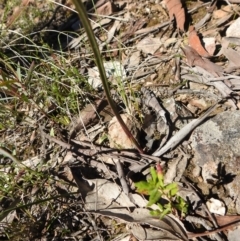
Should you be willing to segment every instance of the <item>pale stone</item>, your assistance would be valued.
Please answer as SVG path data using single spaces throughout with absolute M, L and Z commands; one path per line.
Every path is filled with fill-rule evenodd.
M 202 168 L 202 174 L 205 184 L 209 179 L 217 181 L 219 178 L 223 178 L 224 182 L 224 187 L 227 191 L 227 195 L 232 198 L 233 202 L 231 207 L 238 213 L 240 213 L 240 200 L 239 196 L 240 190 L 240 119 L 240 111 L 226 111 L 221 113 L 210 119 L 195 129 L 192 134 L 190 139 L 192 148 L 195 152 L 193 161 L 195 165 L 197 165 Z M 227 197 L 224 194 L 218 198 L 224 201 Z
M 109 124 L 108 131 L 109 139 L 111 148 L 118 148 L 131 149 L 135 148 L 134 144 L 132 142 L 129 138 L 125 133 L 118 121 L 116 117 L 113 117 Z M 137 131 L 136 125 L 127 114 L 122 114 L 121 116 L 124 122 L 127 126 L 128 128 L 135 138 L 137 138 L 138 134 L 138 129 Z
M 229 37 L 236 37 L 240 38 L 240 17 L 236 19 L 228 28 L 226 32 L 226 36 Z

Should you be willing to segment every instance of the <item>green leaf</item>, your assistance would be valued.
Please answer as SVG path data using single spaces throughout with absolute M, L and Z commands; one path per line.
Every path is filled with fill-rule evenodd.
M 158 179 L 157 173 L 154 167 L 152 167 L 151 166 L 150 171 L 154 185 L 155 184 L 157 183 L 157 179 Z
M 163 209 L 165 210 L 161 213 L 160 218 L 161 219 L 166 215 L 170 213 L 171 213 L 171 208 L 166 208 L 168 209 Z
M 17 75 L 17 76 L 19 80 L 20 83 L 22 80 L 21 76 L 22 78 L 21 71 L 21 70 L 19 62 L 18 63 L 17 68 L 17 73 L 16 71 Z
M 151 210 L 150 213 L 152 216 L 160 216 L 161 215 L 161 211 L 157 210 Z
M 160 211 L 162 212 L 164 208 L 160 203 L 157 203 L 157 205 Z
M 171 184 L 167 184 L 164 188 L 164 190 L 169 190 L 169 191 L 173 189 L 177 188 L 177 184 L 175 183 L 169 183 Z
M 175 196 L 178 191 L 178 188 L 176 183 L 171 183 L 169 184 L 164 187 L 164 193 L 169 194 L 171 197 Z
M 184 199 L 179 196 L 177 196 L 177 200 L 176 200 L 177 202 L 174 206 L 174 207 L 183 213 L 187 213 L 188 211 L 188 205 L 185 201 Z
M 172 204 L 173 203 L 169 202 L 168 203 L 164 205 L 164 209 L 172 209 Z
M 172 197 L 175 196 L 178 191 L 178 190 L 177 186 L 176 188 L 174 188 L 170 190 L 170 194 Z
M 157 203 L 157 201 L 161 198 L 161 194 L 156 187 L 155 189 L 150 192 L 149 202 L 148 202 L 147 206 L 151 206 L 153 204 Z
M 157 174 L 158 180 L 158 184 L 160 187 L 164 187 L 164 177 L 162 173 L 161 174 Z
M 150 182 L 150 183 L 146 181 L 141 181 L 136 183 L 135 184 L 136 188 L 137 186 L 137 192 L 147 195 L 149 195 L 149 192 L 154 189 L 154 185 Z

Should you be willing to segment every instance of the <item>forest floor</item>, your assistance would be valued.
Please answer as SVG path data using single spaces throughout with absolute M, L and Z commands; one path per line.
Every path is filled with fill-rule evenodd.
M 237 241 L 239 236 L 240 204 L 240 167 L 239 163 L 240 125 L 239 101 L 240 77 L 240 0 L 189 1 L 171 0 L 155 1 L 137 0 L 101 0 L 84 2 L 99 48 L 109 82 L 111 95 L 122 118 L 140 146 L 140 151 L 125 133 L 113 113 L 106 98 L 93 52 L 86 33 L 72 2 L 67 0 L 34 1 L 30 0 L 0 0 L 0 197 L 0 240 L 119 240 L 222 240 Z

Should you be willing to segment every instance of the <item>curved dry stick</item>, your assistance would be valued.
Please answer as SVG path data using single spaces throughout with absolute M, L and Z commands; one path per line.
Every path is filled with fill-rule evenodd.
M 166 145 L 165 145 L 160 149 L 157 150 L 151 155 L 156 156 L 162 156 L 163 154 L 177 146 L 188 134 L 202 122 L 216 109 L 218 103 L 216 103 L 210 108 L 200 117 L 199 118 L 192 121 L 185 126 L 179 131 L 168 141 Z

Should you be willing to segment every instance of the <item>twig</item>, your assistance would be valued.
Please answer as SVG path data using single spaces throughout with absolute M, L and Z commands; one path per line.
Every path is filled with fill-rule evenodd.
M 178 132 L 161 148 L 161 147 L 152 154 L 154 156 L 161 156 L 165 153 L 171 149 L 172 149 L 178 145 L 188 134 L 202 122 L 217 108 L 218 104 L 218 102 L 215 104 L 210 108 L 200 117 L 199 118 L 192 121 L 185 126 Z
M 128 197 L 129 193 L 129 188 L 127 184 L 123 170 L 121 163 L 118 159 L 116 159 L 118 160 L 114 159 L 116 166 L 117 171 L 120 182 L 124 192 Z
M 63 147 L 64 148 L 74 151 L 78 151 L 78 152 L 83 154 L 84 155 L 94 156 L 95 155 L 109 156 L 111 155 L 114 157 L 124 157 L 125 161 L 127 157 L 128 157 L 135 160 L 132 160 L 132 162 L 136 161 L 137 158 L 138 159 L 142 158 L 148 161 L 149 163 L 153 161 L 154 162 L 158 162 L 162 163 L 161 159 L 157 157 L 152 156 L 145 154 L 141 154 L 137 152 L 134 150 L 128 150 L 130 151 L 125 150 L 121 150 L 115 149 L 99 146 L 94 145 L 92 143 L 78 141 L 74 140 L 70 140 L 71 144 L 66 143 L 51 136 L 45 133 L 44 132 L 45 137 L 51 141 Z M 93 145 L 94 147 L 94 149 L 93 150 Z M 75 146 L 72 145 L 75 144 Z M 82 147 L 82 149 L 79 148 Z M 88 147 L 88 149 L 85 148 Z
M 141 29 L 135 32 L 136 35 L 143 34 L 147 34 L 151 32 L 153 32 L 160 29 L 161 28 L 162 28 L 170 24 L 171 22 L 172 21 L 169 21 L 155 25 L 151 27 Z
M 235 222 L 237 223 L 233 223 L 223 227 L 216 229 L 212 231 L 208 231 L 203 233 L 194 234 L 196 233 L 188 233 L 188 238 L 192 239 L 193 238 L 207 236 L 211 234 L 213 234 L 223 231 L 234 228 L 235 227 L 239 225 L 239 221 Z

